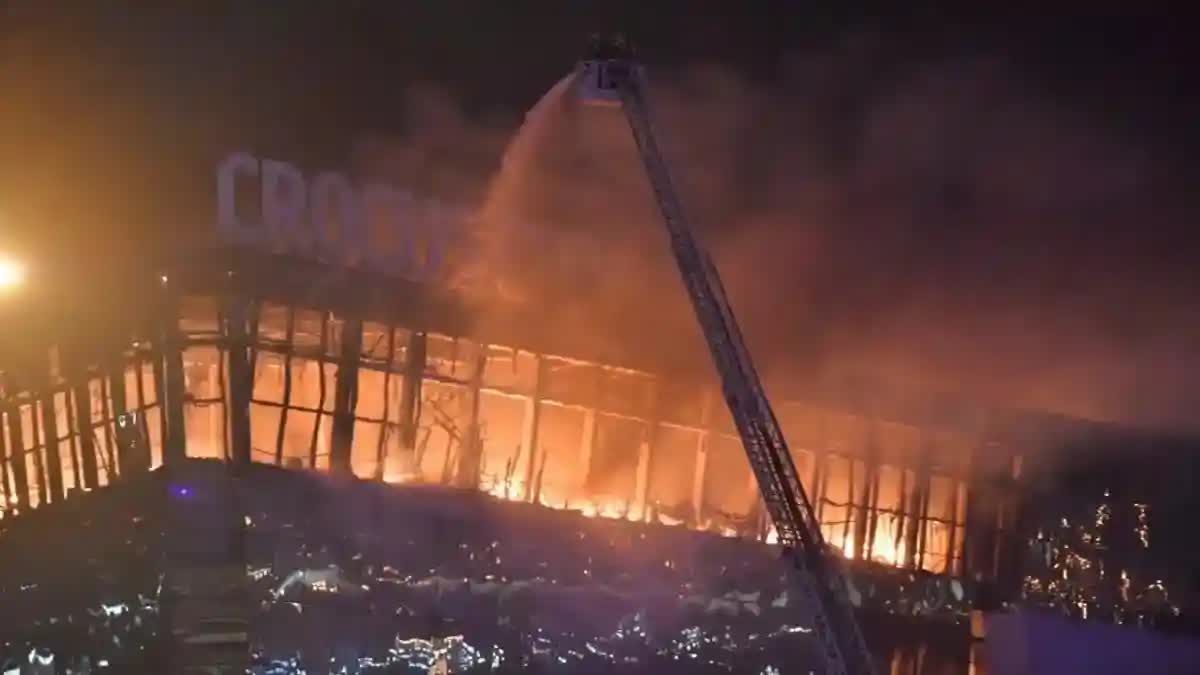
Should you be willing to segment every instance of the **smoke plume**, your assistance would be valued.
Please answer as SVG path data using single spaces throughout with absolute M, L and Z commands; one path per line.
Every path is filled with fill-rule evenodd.
M 1171 185 L 1167 164 L 1138 139 L 1120 135 L 1090 111 L 1068 108 L 1028 84 L 1018 68 L 990 59 L 889 67 L 890 54 L 866 40 L 826 52 L 796 56 L 783 76 L 769 83 L 753 82 L 715 66 L 650 72 L 659 127 L 686 205 L 718 263 L 762 373 L 783 391 L 792 382 L 818 383 L 864 375 L 911 392 L 959 392 L 968 399 L 1141 425 L 1195 428 L 1188 414 L 1197 401 L 1188 377 L 1197 370 L 1200 311 L 1188 299 L 1195 291 L 1186 260 L 1195 258 L 1195 243 L 1179 234 L 1189 203 Z M 371 169 L 394 180 L 478 205 L 478 214 L 458 269 L 483 326 L 519 329 L 572 349 L 669 369 L 705 370 L 703 345 L 680 285 L 629 130 L 617 111 L 581 109 L 565 96 L 547 95 L 514 138 L 511 124 L 470 122 L 447 97 L 427 89 L 414 92 L 411 135 L 363 146 Z

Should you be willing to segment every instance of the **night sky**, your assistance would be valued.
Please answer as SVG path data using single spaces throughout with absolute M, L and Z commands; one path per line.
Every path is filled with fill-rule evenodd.
M 344 2 L 164 3 L 152 10 L 116 9 L 118 3 L 10 1 L 0 13 L 0 247 L 28 254 L 71 311 L 100 316 L 139 265 L 212 222 L 213 168 L 220 157 L 237 148 L 315 168 L 353 167 L 378 147 L 418 148 L 419 163 L 399 173 L 424 191 L 478 195 L 524 113 L 576 60 L 590 32 L 619 29 L 629 33 L 663 86 L 665 128 L 680 150 L 683 190 L 714 240 L 755 350 L 774 372 L 819 379 L 858 370 L 919 388 L 962 390 L 976 398 L 1156 427 L 1200 429 L 1192 414 L 1200 400 L 1192 383 L 1200 369 L 1196 217 L 1197 99 L 1186 22 L 1171 16 L 1071 16 L 1067 11 L 952 13 L 929 6 L 818 8 L 799 2 Z M 619 294 L 595 300 L 621 307 Z

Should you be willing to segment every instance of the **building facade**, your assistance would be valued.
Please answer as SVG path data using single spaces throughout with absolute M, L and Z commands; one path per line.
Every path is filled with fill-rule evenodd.
M 474 334 L 466 314 L 412 286 L 277 256 L 218 250 L 166 269 L 142 289 L 143 319 L 117 347 L 89 360 L 47 344 L 46 372 L 36 389 L 8 384 L 3 400 L 2 480 L 5 518 L 112 483 L 125 473 L 154 469 L 185 458 L 211 458 L 348 474 L 367 480 L 450 485 L 594 516 L 660 523 L 771 541 L 772 534 L 758 500 L 756 485 L 719 392 L 710 383 L 672 378 L 634 367 L 581 358 L 548 344 L 523 344 L 517 337 Z M 1015 525 L 1014 474 L 1021 454 L 1009 428 L 923 417 L 912 408 L 864 411 L 836 402 L 787 397 L 774 402 L 828 542 L 852 560 L 979 581 L 1001 579 L 1006 563 L 1005 533 Z

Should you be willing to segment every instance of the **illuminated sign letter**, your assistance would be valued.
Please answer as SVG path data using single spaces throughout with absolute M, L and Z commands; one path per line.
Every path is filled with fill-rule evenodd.
M 464 225 L 470 216 L 468 209 L 416 198 L 412 193 L 379 183 L 356 188 L 345 174 L 327 171 L 315 175 L 310 182 L 296 166 L 282 161 L 257 158 L 246 152 L 237 152 L 226 157 L 217 167 L 217 231 L 227 243 L 253 246 L 273 252 L 313 259 L 329 265 L 362 266 L 378 274 L 423 283 L 439 282 L 450 247 L 458 246 L 457 238 L 467 230 Z M 257 178 L 257 198 L 261 207 L 261 218 L 239 214 L 239 179 Z M 245 207 L 247 194 L 240 201 Z
M 238 175 L 256 176 L 258 172 L 258 160 L 248 153 L 238 152 L 228 156 L 218 165 L 217 176 L 218 206 L 218 227 L 221 234 L 228 240 L 235 243 L 258 243 L 262 237 L 261 227 L 249 226 L 239 220 L 237 212 L 237 179 Z
M 346 176 L 335 172 L 322 172 L 313 179 L 310 190 L 310 225 L 308 233 L 313 252 L 319 260 L 333 264 L 353 264 L 362 254 L 364 243 L 362 216 L 354 190 Z
M 413 217 L 413 198 L 411 193 L 399 191 L 385 185 L 369 184 L 363 189 L 363 199 L 367 240 L 371 243 L 365 257 L 366 264 L 379 273 L 406 278 L 410 276 L 413 265 L 411 232 Z
M 262 160 L 262 212 L 264 224 L 272 239 L 271 244 L 276 251 L 287 251 L 303 241 L 304 220 L 306 216 L 306 190 L 304 177 L 297 168 L 289 164 L 273 160 Z
M 435 200 L 429 204 L 430 217 L 424 219 L 422 248 L 424 253 L 423 258 L 412 276 L 413 281 L 430 283 L 438 279 L 441 274 L 447 251 L 452 240 L 463 231 L 470 211 L 463 207 L 447 205 Z

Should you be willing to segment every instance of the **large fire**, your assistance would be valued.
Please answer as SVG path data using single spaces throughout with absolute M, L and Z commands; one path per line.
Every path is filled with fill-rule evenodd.
M 775 538 L 757 496 L 757 487 L 731 422 L 718 397 L 660 380 L 649 373 L 428 335 L 426 368 L 418 389 L 404 372 L 360 368 L 352 469 L 358 477 L 396 483 L 471 486 L 496 498 L 579 512 L 584 517 L 656 523 L 773 542 Z M 912 428 L 877 423 L 804 404 L 785 402 L 778 412 L 795 450 L 798 469 L 817 509 L 827 542 L 847 557 L 938 572 L 952 570 L 959 555 L 965 511 L 965 485 L 949 476 L 934 474 L 922 480 L 915 471 L 897 463 L 923 445 L 956 449 L 944 439 L 924 438 Z M 251 421 L 255 460 L 326 467 L 335 365 L 293 356 L 289 365 L 281 355 L 263 352 L 257 357 Z M 188 386 L 199 402 L 222 399 L 216 349 L 189 348 Z M 386 368 L 387 360 L 404 363 L 413 334 L 369 324 L 364 327 L 364 356 Z M 189 449 L 217 448 L 222 431 L 218 405 L 189 409 Z M 407 429 L 401 411 L 406 396 L 415 396 L 415 426 Z M 869 471 L 861 452 L 873 442 L 881 463 Z M 295 342 L 318 343 L 319 335 L 301 336 L 304 316 L 297 314 Z M 471 436 L 478 436 L 478 458 L 470 459 Z M 268 331 L 273 323 L 267 308 L 261 330 Z M 868 546 L 855 545 L 865 535 Z
M 363 326 L 363 359 L 358 369 L 350 468 L 358 478 L 400 484 L 443 485 L 480 490 L 494 498 L 577 512 L 585 517 L 661 524 L 775 543 L 775 538 L 738 438 L 718 396 L 629 369 L 367 324 Z M 776 409 L 793 448 L 796 465 L 830 546 L 852 559 L 941 573 L 959 570 L 967 499 L 961 468 L 946 460 L 962 450 L 961 441 L 787 400 Z M 267 306 L 261 310 L 250 415 L 252 460 L 303 469 L 329 471 L 339 361 L 328 347 L 340 326 L 319 313 L 296 310 L 290 336 L 283 319 L 286 308 Z M 186 446 L 189 457 L 228 457 L 229 432 L 226 407 L 229 397 L 228 354 L 212 342 L 189 345 L 184 351 Z M 146 361 L 126 369 L 125 409 L 142 411 L 154 466 L 162 463 L 161 403 L 152 364 Z M 95 380 L 90 387 L 98 444 L 112 446 L 112 391 Z M 212 334 L 216 319 L 186 319 L 181 326 L 187 334 Z M 419 340 L 426 364 L 418 378 L 404 365 Z M 31 507 L 43 502 L 39 484 L 30 483 Z M 54 404 L 62 408 L 60 429 L 69 428 L 66 397 Z M 41 441 L 33 432 L 21 436 L 30 451 Z M 938 457 L 938 463 L 916 463 L 916 456 Z M 79 480 L 69 471 L 65 483 L 74 488 Z M 67 445 L 62 465 L 74 466 Z M 101 483 L 107 482 L 107 463 L 100 467 Z M 36 476 L 39 466 L 31 460 L 27 473 Z

